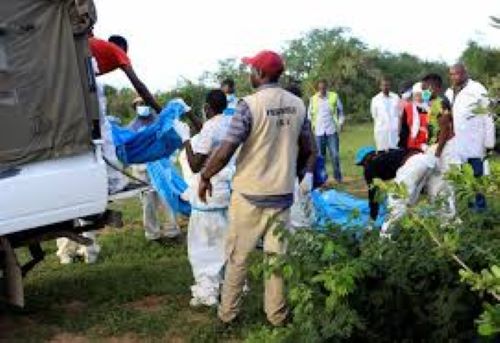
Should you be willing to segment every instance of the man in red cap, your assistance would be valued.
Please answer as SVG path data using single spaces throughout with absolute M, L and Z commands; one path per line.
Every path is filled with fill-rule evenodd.
M 229 230 L 226 240 L 227 265 L 218 316 L 225 325 L 234 322 L 239 312 L 243 286 L 246 278 L 248 257 L 255 248 L 259 240 L 263 237 L 265 257 L 271 259 L 277 255 L 285 253 L 285 245 L 274 232 L 277 225 L 288 226 L 298 165 L 306 165 L 306 175 L 299 186 L 303 193 L 311 192 L 315 156 L 312 152 L 310 132 L 310 123 L 306 118 L 306 110 L 303 101 L 291 93 L 281 88 L 277 83 L 284 69 L 283 59 L 277 54 L 270 51 L 263 51 L 251 58 L 244 58 L 243 62 L 251 67 L 250 81 L 257 92 L 244 98 L 239 102 L 223 142 L 211 157 L 200 174 L 199 195 L 202 200 L 206 200 L 207 194 L 211 195 L 212 187 L 210 179 L 226 165 L 241 145 L 237 160 L 229 213 Z M 288 314 L 284 294 L 283 280 L 280 275 L 274 274 L 265 280 L 265 310 L 268 320 L 275 326 L 282 326 Z

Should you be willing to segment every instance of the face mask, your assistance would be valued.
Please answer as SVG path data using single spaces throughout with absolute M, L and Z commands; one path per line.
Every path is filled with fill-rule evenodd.
M 423 90 L 422 95 L 422 99 L 424 102 L 428 102 L 430 101 L 432 96 L 432 92 L 430 90 L 426 89 L 427 90 Z
M 151 110 L 149 106 L 137 106 L 136 111 L 137 115 L 140 117 L 147 117 L 151 114 Z

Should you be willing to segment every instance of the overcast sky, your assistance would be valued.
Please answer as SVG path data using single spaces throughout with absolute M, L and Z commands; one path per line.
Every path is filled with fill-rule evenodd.
M 489 27 L 489 15 L 500 16 L 500 0 L 455 1 L 425 0 L 406 1 L 388 0 L 369 1 L 365 0 L 330 1 L 326 0 L 297 0 L 293 1 L 273 0 L 234 1 L 224 0 L 201 1 L 187 0 L 176 1 L 156 0 L 95 0 L 98 12 L 98 22 L 95 28 L 96 36 L 105 38 L 114 33 L 121 34 L 129 40 L 129 54 L 137 73 L 152 90 L 166 90 L 174 87 L 181 76 L 195 80 L 205 71 L 215 69 L 219 60 L 231 57 L 240 58 L 263 49 L 280 50 L 287 42 L 314 28 L 349 27 L 353 35 L 360 38 L 371 47 L 397 52 L 409 52 L 425 59 L 442 60 L 452 64 L 458 57 L 469 39 L 473 39 L 485 45 L 500 46 L 500 31 Z M 119 70 L 103 78 L 104 82 L 117 86 L 128 86 L 128 81 Z

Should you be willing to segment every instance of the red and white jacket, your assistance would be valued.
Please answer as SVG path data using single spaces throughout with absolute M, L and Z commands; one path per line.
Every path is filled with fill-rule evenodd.
M 428 129 L 429 125 L 429 116 L 427 112 L 419 112 L 415 103 L 413 102 L 406 102 L 404 108 L 406 115 L 406 123 L 409 129 L 409 133 L 407 143 L 407 148 L 412 149 L 425 150 L 429 137 L 429 133 Z

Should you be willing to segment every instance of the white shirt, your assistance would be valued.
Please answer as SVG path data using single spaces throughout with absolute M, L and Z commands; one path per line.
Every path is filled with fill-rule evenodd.
M 225 167 L 211 179 L 213 187 L 212 197 L 207 198 L 208 204 L 202 203 L 198 198 L 197 193 L 197 189 L 199 181 L 199 174 L 194 175 L 190 186 L 193 190 L 190 201 L 192 205 L 198 208 L 215 208 L 227 206 L 229 202 L 231 187 L 231 181 L 235 172 L 234 157 L 229 164 Z M 191 145 L 194 153 L 209 155 L 220 145 L 228 129 L 232 117 L 225 115 L 217 115 L 208 120 L 204 123 L 201 131 L 191 139 Z
M 216 147 L 220 145 L 226 133 L 230 123 L 231 118 L 223 115 L 216 115 L 205 122 L 195 141 L 196 142 L 192 142 L 192 146 L 194 153 L 197 153 L 207 155 L 211 153 Z
M 486 88 L 478 82 L 469 79 L 464 87 L 455 97 L 452 89 L 446 90 L 446 95 L 452 104 L 452 109 L 454 129 L 455 136 L 447 143 L 452 145 L 458 158 L 464 163 L 470 158 L 484 158 L 487 148 L 493 148 L 495 144 L 495 128 L 493 119 L 491 114 L 480 114 L 474 113 L 479 107 L 483 108 L 487 108 L 489 104 Z
M 338 131 L 329 102 L 327 97 L 319 96 L 318 103 L 318 113 L 316 117 L 315 128 L 315 135 L 318 136 L 328 135 L 332 135 Z M 338 96 L 337 101 L 338 124 L 341 128 L 345 121 L 345 117 L 343 111 L 343 106 L 341 101 Z M 310 100 L 308 112 L 310 117 L 312 109 L 312 99 Z
M 402 109 L 401 109 L 399 96 L 394 93 L 390 92 L 388 96 L 386 96 L 381 92 L 371 100 L 371 114 L 374 121 L 374 137 L 377 150 L 382 150 L 395 149 L 398 147 L 401 122 Z

